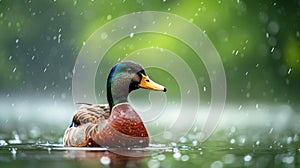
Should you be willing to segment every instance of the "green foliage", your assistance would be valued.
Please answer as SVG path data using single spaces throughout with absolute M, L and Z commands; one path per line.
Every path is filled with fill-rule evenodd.
M 289 103 L 293 100 L 298 100 L 297 91 L 300 80 L 299 58 L 300 54 L 299 47 L 300 42 L 299 21 L 299 2 L 295 0 L 287 2 L 233 0 L 225 1 L 221 0 L 209 1 L 195 1 L 166 0 L 146 1 L 142 0 L 134 1 L 124 0 L 100 1 L 102 0 L 82 1 L 52 0 L 44 1 L 24 0 L 18 1 L 0 0 L 0 50 L 0 89 L 7 93 L 12 91 L 19 92 L 27 91 L 48 92 L 70 92 L 73 66 L 76 58 L 81 48 L 90 35 L 103 25 L 120 16 L 134 12 L 145 11 L 161 11 L 176 14 L 190 21 L 206 32 L 220 54 L 225 68 L 228 85 L 228 100 L 255 101 L 262 100 Z M 178 40 L 162 35 L 150 33 L 143 33 L 134 37 L 133 39 L 127 38 L 121 41 L 111 48 L 105 56 L 106 60 L 113 62 L 139 49 L 152 46 L 169 49 L 182 57 L 191 67 L 196 76 L 201 76 L 196 80 L 203 85 L 210 87 L 209 80 L 203 65 L 195 64 L 195 53 L 187 46 Z M 103 66 L 103 68 L 110 68 L 107 64 Z

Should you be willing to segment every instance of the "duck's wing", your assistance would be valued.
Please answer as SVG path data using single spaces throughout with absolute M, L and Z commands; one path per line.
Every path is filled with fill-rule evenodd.
M 65 131 L 64 136 L 64 146 L 98 146 L 98 145 L 94 143 L 91 137 L 101 131 L 105 124 L 106 124 L 107 120 L 110 115 L 110 109 L 108 104 L 85 104 L 84 102 L 76 112 L 73 117 L 72 123 L 69 128 Z

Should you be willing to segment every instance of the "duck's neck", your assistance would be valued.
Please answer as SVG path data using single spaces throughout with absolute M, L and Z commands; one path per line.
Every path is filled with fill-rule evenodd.
M 126 84 L 118 82 L 112 82 L 108 81 L 107 86 L 107 100 L 109 104 L 110 108 L 111 111 L 112 109 L 116 104 L 128 102 L 127 98 L 130 92 L 129 85 L 130 84 Z

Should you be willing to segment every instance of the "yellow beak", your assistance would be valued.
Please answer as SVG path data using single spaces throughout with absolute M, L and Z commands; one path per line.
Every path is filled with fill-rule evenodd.
M 163 86 L 161 85 L 156 83 L 149 78 L 149 77 L 142 74 L 142 78 L 140 82 L 139 87 L 146 89 L 161 91 L 167 92 L 166 91 L 168 90 Z

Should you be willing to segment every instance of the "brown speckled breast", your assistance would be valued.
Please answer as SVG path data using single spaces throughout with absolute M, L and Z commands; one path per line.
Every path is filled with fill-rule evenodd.
M 147 131 L 141 119 L 135 110 L 127 103 L 122 103 L 113 107 L 112 111 L 107 123 L 100 133 L 96 135 L 92 138 L 101 146 L 106 147 L 145 147 L 149 145 L 149 139 Z

